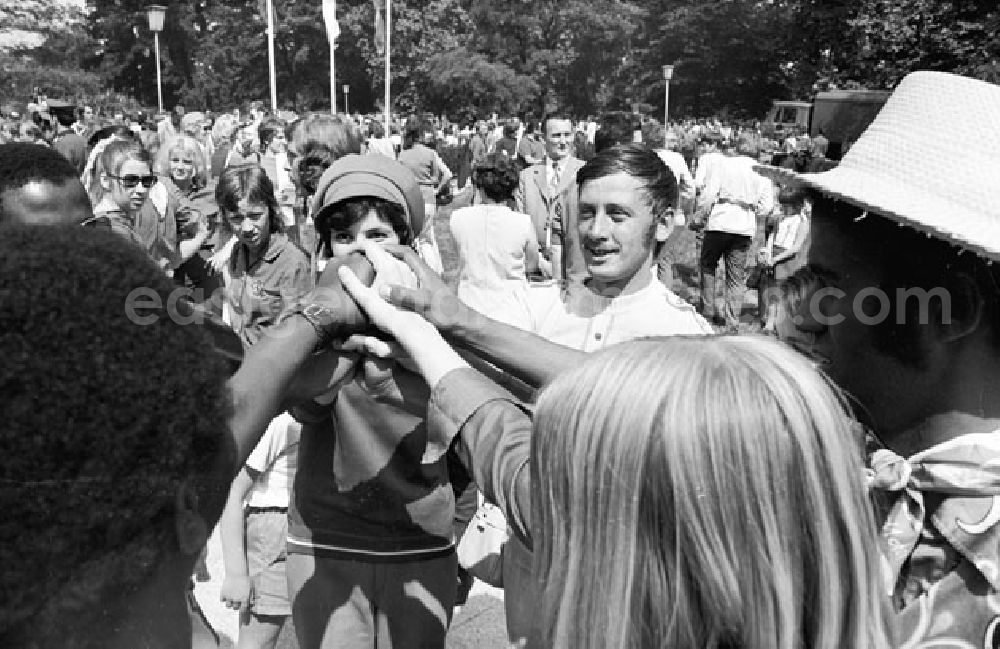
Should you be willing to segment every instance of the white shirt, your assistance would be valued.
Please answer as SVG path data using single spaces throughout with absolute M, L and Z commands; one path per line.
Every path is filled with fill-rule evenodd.
M 707 177 L 709 176 L 713 168 L 721 164 L 726 159 L 725 155 L 717 151 L 713 151 L 704 154 L 698 159 L 697 164 L 696 172 L 694 176 L 696 188 L 701 191 L 705 186 Z
M 797 237 L 800 228 L 805 221 L 806 217 L 802 214 L 799 214 L 782 218 L 777 225 L 773 240 L 773 245 L 780 247 L 786 250 L 792 247 Z
M 609 345 L 651 336 L 712 334 L 713 330 L 692 306 L 667 289 L 650 270 L 650 283 L 635 293 L 614 298 L 605 298 L 597 295 L 582 284 L 572 284 L 564 291 L 559 284 L 531 285 L 528 295 L 531 315 L 530 331 L 550 341 L 586 352 L 598 351 Z
M 547 186 L 552 187 L 555 171 L 555 167 L 558 167 L 559 176 L 560 182 L 565 174 L 569 158 L 569 156 L 565 157 L 558 161 L 555 161 L 547 156 L 543 159 L 546 170 L 546 180 Z
M 368 154 L 378 154 L 392 159 L 396 159 L 396 153 L 392 142 L 390 138 L 373 138 L 368 139 Z
M 725 157 L 721 164 L 713 165 L 706 177 L 702 198 L 707 203 L 715 202 L 705 230 L 717 231 L 752 237 L 756 234 L 757 218 L 770 213 L 773 209 L 774 195 L 772 182 L 757 173 L 752 168 L 759 163 L 747 156 Z
M 247 505 L 254 507 L 288 507 L 291 488 L 298 462 L 298 451 L 301 425 L 286 412 L 273 419 L 245 463 L 247 467 L 260 474 L 255 480 L 247 499 Z
M 673 174 L 678 185 L 678 192 L 680 203 L 682 207 L 694 199 L 696 194 L 694 179 L 682 155 L 677 152 L 665 149 L 658 149 L 656 153 Z

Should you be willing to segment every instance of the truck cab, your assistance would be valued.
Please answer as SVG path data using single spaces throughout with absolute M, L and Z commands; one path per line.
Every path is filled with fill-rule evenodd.
M 830 145 L 827 156 L 838 161 L 842 156 L 867 128 L 884 105 L 891 93 L 887 91 L 855 90 L 835 90 L 817 93 L 814 100 L 809 133 L 814 137 L 821 134 L 828 139 Z
M 762 134 L 766 137 L 780 140 L 785 137 L 788 133 L 800 128 L 804 131 L 808 131 L 810 123 L 810 112 L 812 108 L 812 102 L 775 100 L 764 121 L 761 126 Z

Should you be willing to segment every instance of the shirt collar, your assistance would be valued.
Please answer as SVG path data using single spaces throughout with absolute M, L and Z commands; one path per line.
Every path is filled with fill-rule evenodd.
M 545 163 L 547 170 L 551 170 L 553 167 L 553 163 L 555 162 L 559 170 L 560 174 L 565 170 L 569 160 L 571 156 L 567 156 L 558 161 L 551 159 L 547 154 L 545 158 Z
M 273 233 L 270 237 L 269 246 L 261 258 L 261 262 L 274 263 L 285 249 L 289 238 L 283 233 Z M 246 263 L 249 259 L 249 254 L 246 244 L 240 244 L 237 248 L 234 257 L 234 263 L 242 263 L 246 268 Z
M 603 312 L 616 312 L 627 311 L 635 305 L 647 304 L 649 300 L 666 292 L 666 288 L 655 278 L 655 269 L 650 269 L 650 282 L 638 290 L 627 295 L 605 296 L 594 291 L 584 282 L 569 281 L 563 286 L 564 298 L 571 307 L 573 311 L 581 315 L 593 315 Z

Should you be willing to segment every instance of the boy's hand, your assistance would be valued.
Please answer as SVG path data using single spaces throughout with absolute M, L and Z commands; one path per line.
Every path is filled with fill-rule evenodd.
M 371 323 L 394 338 L 409 354 L 429 387 L 433 388 L 448 372 L 468 365 L 444 340 L 433 325 L 419 315 L 398 309 L 379 296 L 400 287 L 384 287 L 378 292 L 363 284 L 348 267 L 337 269 L 345 289 L 369 317 Z
M 413 272 L 417 279 L 420 288 L 412 288 L 396 285 L 385 286 L 380 292 L 390 304 L 421 315 L 441 332 L 448 333 L 469 325 L 480 315 L 464 304 L 444 282 L 417 254 L 413 249 L 406 246 L 385 246 L 384 250 L 393 256 L 405 262 Z
M 252 602 L 253 595 L 252 583 L 248 575 L 234 575 L 226 574 L 220 592 L 220 600 L 224 602 L 228 608 L 239 611 L 249 608 Z
M 393 256 L 380 245 L 372 241 L 365 241 L 363 245 L 364 255 L 371 263 L 375 272 L 375 277 L 371 287 L 376 290 L 385 285 L 396 285 L 411 288 L 416 288 L 420 285 L 417 276 L 405 262 Z

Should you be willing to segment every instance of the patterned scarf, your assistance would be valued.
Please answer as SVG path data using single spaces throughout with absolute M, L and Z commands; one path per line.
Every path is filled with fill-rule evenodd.
M 926 523 L 925 493 L 943 494 L 946 498 L 929 519 L 935 528 L 995 586 L 1000 582 L 1000 568 L 997 564 L 997 550 L 987 534 L 1000 520 L 1000 433 L 970 434 L 955 438 L 905 459 L 885 448 L 872 453 L 866 483 L 868 487 L 898 494 L 882 528 L 887 563 L 885 576 L 888 592 L 892 594 L 901 570 L 919 540 Z

